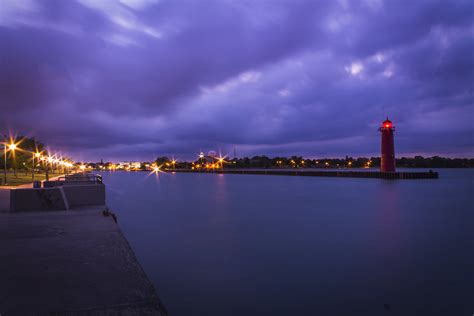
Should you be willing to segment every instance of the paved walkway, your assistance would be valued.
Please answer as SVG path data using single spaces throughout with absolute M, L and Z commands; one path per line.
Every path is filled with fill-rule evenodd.
M 70 315 L 166 315 L 166 311 L 159 301 L 154 289 L 135 257 L 129 245 L 111 216 L 104 216 L 101 209 L 89 210 L 14 213 L 0 213 L 0 312 L 1 316 L 41 314 Z

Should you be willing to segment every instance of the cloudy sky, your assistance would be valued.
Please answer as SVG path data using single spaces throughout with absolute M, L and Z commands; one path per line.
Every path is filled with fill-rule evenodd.
M 0 132 L 8 130 L 24 135 L 35 135 L 53 148 L 68 153 L 77 160 L 117 160 L 128 159 L 149 160 L 159 155 L 171 155 L 183 159 L 193 158 L 199 151 L 220 150 L 224 153 L 236 151 L 238 156 L 260 154 L 272 156 L 297 154 L 311 157 L 377 155 L 379 150 L 378 125 L 388 114 L 396 126 L 396 147 L 398 155 L 423 154 L 474 157 L 474 1 L 399 1 L 368 0 L 364 1 L 270 0 L 259 1 L 235 0 L 170 1 L 162 0 L 42 0 L 0 0 Z

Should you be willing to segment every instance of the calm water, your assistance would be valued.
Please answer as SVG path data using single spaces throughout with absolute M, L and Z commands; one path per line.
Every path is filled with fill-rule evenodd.
M 104 173 L 109 205 L 118 215 L 119 224 L 171 315 L 368 315 L 472 315 L 474 311 L 474 170 L 440 170 L 440 180 L 416 180 L 392 181 L 373 179 L 360 179 L 272 176 L 195 174 L 164 174 L 148 176 L 144 173 Z

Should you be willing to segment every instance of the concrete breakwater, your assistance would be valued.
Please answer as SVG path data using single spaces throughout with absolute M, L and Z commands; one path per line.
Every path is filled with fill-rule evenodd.
M 116 218 L 108 210 L 105 204 L 105 186 L 101 183 L 81 183 L 69 184 L 65 182 L 61 185 L 47 188 L 23 189 L 11 190 L 11 200 L 10 212 L 0 213 L 0 269 L 2 277 L 0 284 L 0 312 L 1 316 L 16 315 L 167 315 L 166 309 L 160 301 L 152 284 L 144 272 L 116 222 Z
M 205 173 L 232 174 L 270 175 L 293 176 L 331 177 L 360 178 L 398 179 L 435 179 L 439 178 L 438 173 L 433 171 L 425 172 L 389 172 L 367 171 L 352 171 L 346 170 L 342 171 L 336 170 L 330 170 L 324 171 L 299 169 L 295 170 L 281 169 L 215 169 L 210 171 L 204 170 L 175 169 L 169 171 L 180 172 Z
M 87 185 L 77 185 L 77 184 L 39 188 L 27 188 L 15 189 L 10 191 L 10 212 L 33 211 L 60 210 L 69 210 L 79 206 L 101 205 L 105 205 L 105 184 L 93 184 Z

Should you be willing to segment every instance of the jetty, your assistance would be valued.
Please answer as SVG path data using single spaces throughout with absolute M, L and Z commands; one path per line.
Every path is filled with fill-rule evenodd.
M 159 299 L 154 287 L 141 267 L 117 223 L 117 217 L 107 209 L 105 201 L 105 187 L 99 176 L 89 175 L 76 175 L 45 184 L 40 188 L 24 188 L 10 190 L 10 208 L 0 213 L 0 312 L 1 316 L 18 315 L 167 315 L 167 311 Z
M 185 169 L 172 169 L 168 171 L 177 172 L 208 173 L 227 174 L 267 175 L 292 176 L 326 177 L 360 178 L 374 178 L 391 180 L 402 179 L 438 179 L 439 177 L 438 172 L 429 171 L 427 172 L 390 172 L 368 171 L 334 170 L 295 169 L 214 169 L 210 170 L 202 169 L 197 170 Z

